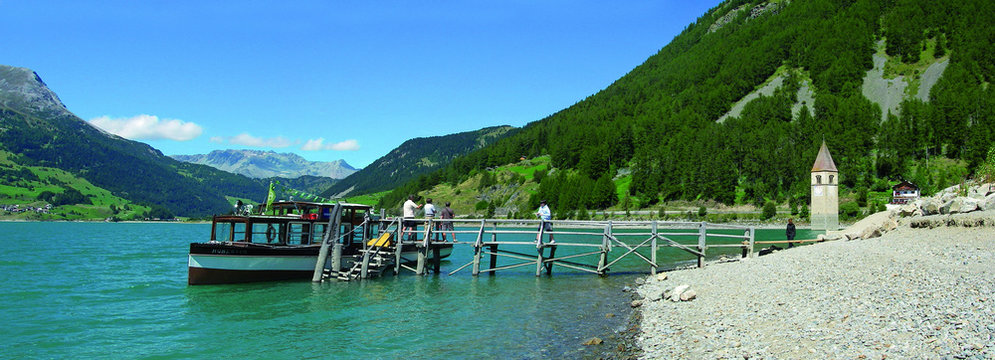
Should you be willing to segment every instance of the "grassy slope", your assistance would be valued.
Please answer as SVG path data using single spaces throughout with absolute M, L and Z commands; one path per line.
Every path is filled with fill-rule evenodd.
M 46 191 L 61 193 L 68 187 L 74 188 L 91 200 L 92 204 L 65 205 L 56 207 L 48 214 L 42 214 L 35 212 L 13 213 L 0 210 L 0 219 L 65 220 L 103 219 L 115 216 L 122 219 L 131 219 L 149 210 L 149 207 L 134 205 L 129 201 L 113 195 L 105 189 L 98 187 L 83 179 L 62 170 L 48 167 L 22 166 L 17 164 L 10 159 L 12 154 L 5 151 L 0 151 L 0 166 L 14 170 L 26 168 L 36 175 L 40 180 L 19 180 L 11 183 L 0 184 L 0 205 L 15 205 L 38 207 L 46 206 L 47 202 L 37 200 L 38 195 Z M 111 208 L 112 205 L 121 210 L 115 215 Z

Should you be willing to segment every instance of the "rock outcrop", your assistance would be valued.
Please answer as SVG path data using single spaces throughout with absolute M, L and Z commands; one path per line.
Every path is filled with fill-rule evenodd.
M 959 184 L 943 190 L 931 197 L 919 199 L 916 203 L 902 206 L 896 211 L 901 217 L 899 222 L 912 228 L 967 227 L 995 226 L 995 185 L 988 183 L 983 184 L 974 184 L 963 190 Z

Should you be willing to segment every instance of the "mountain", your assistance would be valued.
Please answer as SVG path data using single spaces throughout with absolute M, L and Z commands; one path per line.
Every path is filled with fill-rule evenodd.
M 98 129 L 71 113 L 35 72 L 29 69 L 0 65 L 0 149 L 12 153 L 19 165 L 58 168 L 109 191 L 114 195 L 142 205 L 160 206 L 175 215 L 188 216 L 202 216 L 229 211 L 230 206 L 224 195 L 246 198 L 264 198 L 267 186 L 258 181 L 205 166 L 180 162 L 165 156 L 159 151 L 146 144 L 121 138 Z M 37 192 L 41 189 L 31 188 L 26 192 Z
M 495 126 L 478 130 L 440 136 L 409 139 L 365 168 L 341 180 L 321 195 L 328 197 L 343 197 L 349 195 L 364 194 L 392 189 L 406 182 L 445 166 L 455 158 L 486 146 L 515 133 L 519 129 L 509 126 Z
M 313 162 L 293 153 L 278 153 L 271 151 L 243 150 L 215 150 L 208 154 L 186 155 L 170 155 L 174 159 L 185 162 L 206 165 L 222 170 L 246 176 L 252 178 L 267 178 L 272 177 L 295 178 L 305 175 L 327 177 L 335 179 L 342 179 L 358 171 L 343 160 L 339 160 L 331 162 Z
M 457 184 L 487 168 L 548 154 L 557 173 L 542 180 L 551 184 L 537 193 L 561 209 L 594 208 L 587 186 L 602 178 L 614 179 L 635 208 L 664 201 L 711 199 L 724 204 L 808 203 L 809 170 L 821 142 L 825 139 L 839 167 L 843 194 L 889 179 L 906 178 L 926 189 L 940 189 L 944 183 L 957 182 L 980 165 L 995 141 L 995 90 L 990 85 L 995 78 L 995 30 L 991 16 L 995 11 L 995 1 L 845 0 L 765 1 L 727 0 L 701 16 L 653 56 L 604 89 L 485 148 L 453 160 L 451 164 L 382 198 L 386 206 L 394 206 L 409 192 L 426 190 L 440 183 Z M 954 166 L 937 172 L 940 163 Z

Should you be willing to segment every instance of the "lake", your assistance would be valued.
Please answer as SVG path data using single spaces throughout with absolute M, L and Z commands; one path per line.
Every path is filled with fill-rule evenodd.
M 4 238 L 0 255 L 1 312 L 6 318 L 0 330 L 0 358 L 146 358 L 169 359 L 204 358 L 495 358 L 574 358 L 597 357 L 597 351 L 580 344 L 595 335 L 604 339 L 627 326 L 629 297 L 621 290 L 649 272 L 648 266 L 625 260 L 608 276 L 601 277 L 560 267 L 554 269 L 554 275 L 535 277 L 533 266 L 473 278 L 468 269 L 450 276 L 446 274 L 472 259 L 471 247 L 458 246 L 442 267 L 443 275 L 416 276 L 409 273 L 366 281 L 313 283 L 301 281 L 190 287 L 185 283 L 189 242 L 202 242 L 209 236 L 210 224 L 136 223 L 7 222 L 0 224 Z M 783 239 L 783 230 L 757 230 L 758 239 Z M 666 258 L 672 265 L 691 257 Z M 799 239 L 810 235 L 800 228 Z

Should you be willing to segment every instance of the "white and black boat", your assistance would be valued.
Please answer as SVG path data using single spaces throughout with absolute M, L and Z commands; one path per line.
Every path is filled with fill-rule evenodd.
M 372 207 L 359 204 L 303 202 L 299 201 L 273 202 L 267 211 L 270 215 L 253 214 L 217 215 L 212 218 L 210 241 L 201 243 L 191 243 L 188 261 L 188 285 L 237 283 L 300 279 L 312 279 L 323 241 L 327 238 L 342 245 L 342 256 L 347 257 L 359 254 L 366 242 L 377 237 L 387 225 L 372 214 Z M 418 258 L 415 244 L 404 244 L 401 249 L 402 262 Z M 452 250 L 452 244 L 440 247 L 439 258 L 448 257 Z M 336 205 L 342 207 L 340 219 L 330 219 Z M 332 234 L 339 234 L 339 238 L 331 239 Z

